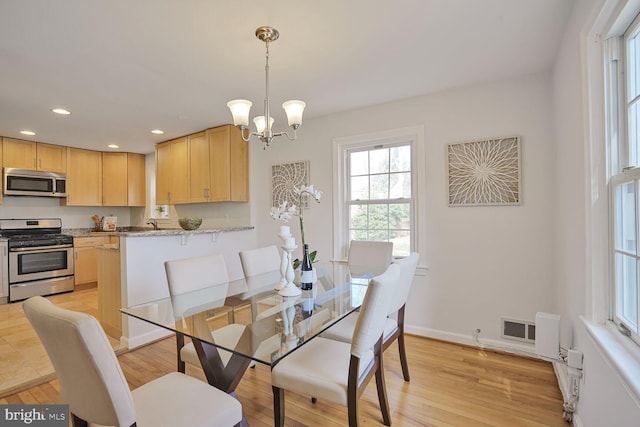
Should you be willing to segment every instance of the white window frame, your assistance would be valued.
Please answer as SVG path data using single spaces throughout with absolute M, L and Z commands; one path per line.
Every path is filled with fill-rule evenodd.
M 346 202 L 348 195 L 348 187 L 347 154 L 349 150 L 366 148 L 381 145 L 385 146 L 402 143 L 409 143 L 412 148 L 412 176 L 413 220 L 411 234 L 411 250 L 416 252 L 425 247 L 424 237 L 425 221 L 424 215 L 426 202 L 424 187 L 426 168 L 426 163 L 424 145 L 424 126 L 415 126 L 347 137 L 333 138 L 333 170 L 335 178 L 333 191 L 334 227 L 334 260 L 346 261 L 349 242 L 349 216 Z
M 640 196 L 638 189 L 640 185 L 640 164 L 633 164 L 632 154 L 629 149 L 628 106 L 627 100 L 628 84 L 628 61 L 626 51 L 629 40 L 629 35 L 637 36 L 640 31 L 640 15 L 625 28 L 622 36 L 616 35 L 607 39 L 604 46 L 605 54 L 605 69 L 607 112 L 607 144 L 610 157 L 609 172 L 609 193 L 610 254 L 609 263 L 610 267 L 609 314 L 608 318 L 621 328 L 625 333 L 629 333 L 633 341 L 640 345 L 640 334 L 637 326 L 640 322 L 640 249 L 636 247 L 640 246 Z M 635 252 L 629 252 L 625 249 L 616 247 L 616 191 L 618 186 L 627 183 L 635 183 L 635 237 L 636 248 Z M 617 275 L 624 273 L 617 270 L 616 255 L 623 255 L 629 258 L 635 258 L 636 270 L 636 326 L 632 325 L 623 318 L 618 316 L 618 306 L 621 302 L 619 295 Z M 625 170 L 627 166 L 635 166 L 635 169 Z

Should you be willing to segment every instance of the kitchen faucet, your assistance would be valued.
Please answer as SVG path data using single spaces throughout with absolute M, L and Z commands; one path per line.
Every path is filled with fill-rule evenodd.
M 147 222 L 148 226 L 149 224 L 152 225 L 153 229 L 155 230 L 159 229 L 158 228 L 157 220 L 153 218 L 149 218 L 149 221 Z

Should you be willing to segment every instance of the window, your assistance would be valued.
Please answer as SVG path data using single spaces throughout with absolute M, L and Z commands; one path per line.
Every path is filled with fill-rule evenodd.
M 411 145 L 407 143 L 395 145 L 377 145 L 373 147 L 348 150 L 347 160 L 348 182 L 347 200 L 345 204 L 348 214 L 348 232 L 350 240 L 375 240 L 390 241 L 394 243 L 394 256 L 407 256 L 411 253 L 412 189 Z
M 417 212 L 424 211 L 424 198 L 416 197 L 424 180 L 423 127 L 406 128 L 353 137 L 334 139 L 334 171 L 337 178 L 334 182 L 335 206 L 335 257 L 345 259 L 350 240 L 375 240 L 390 241 L 394 243 L 394 256 L 399 257 L 407 256 L 412 252 L 417 251 L 420 246 L 418 230 L 420 224 Z
M 613 273 L 611 301 L 611 319 L 630 331 L 632 339 L 640 343 L 639 313 L 640 308 L 640 140 L 640 21 L 637 17 L 622 37 L 616 37 L 608 40 L 608 66 L 606 70 L 609 84 L 608 103 L 608 136 L 610 152 L 610 195 L 612 226 L 611 266 Z

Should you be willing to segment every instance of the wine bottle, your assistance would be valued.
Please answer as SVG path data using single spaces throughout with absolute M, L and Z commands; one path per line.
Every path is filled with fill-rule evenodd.
M 311 290 L 313 286 L 313 276 L 311 258 L 310 260 L 308 244 L 305 243 L 303 249 L 303 257 L 301 265 L 301 290 Z

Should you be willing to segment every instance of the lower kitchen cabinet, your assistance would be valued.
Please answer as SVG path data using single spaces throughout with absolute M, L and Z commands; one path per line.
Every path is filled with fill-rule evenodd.
M 105 236 L 78 237 L 74 238 L 74 266 L 75 284 L 80 285 L 92 283 L 96 283 L 98 279 L 98 251 L 95 246 L 107 244 L 110 242 L 110 238 L 108 235 Z
M 119 245 L 117 242 L 113 244 L 103 245 L 97 249 L 98 253 L 98 319 L 105 332 L 112 337 L 119 340 L 122 334 L 122 315 L 119 310 L 122 306 L 121 295 L 121 269 Z

